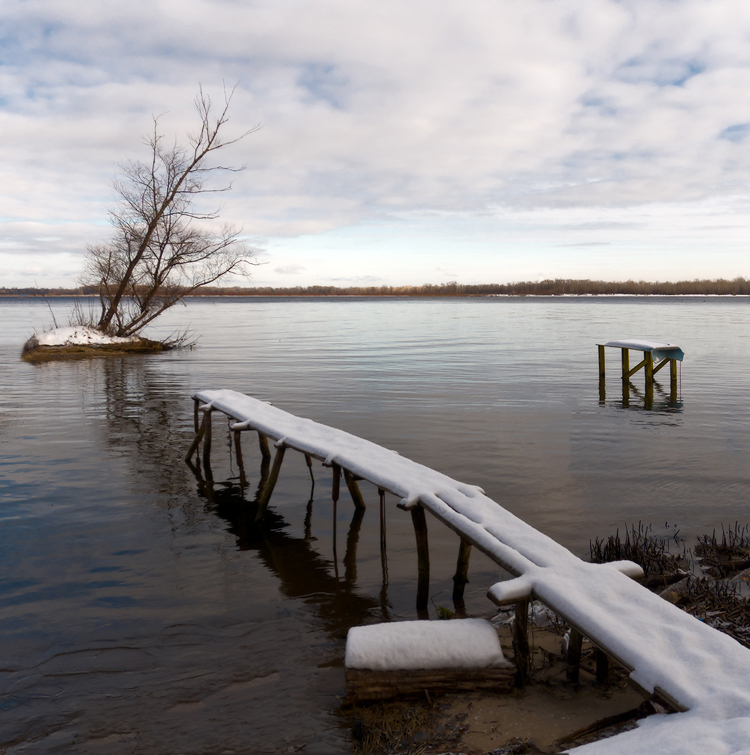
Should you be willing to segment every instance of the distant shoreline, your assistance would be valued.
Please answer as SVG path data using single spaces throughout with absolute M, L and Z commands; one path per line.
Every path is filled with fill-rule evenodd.
M 426 284 L 419 286 L 358 286 L 340 287 L 319 285 L 275 288 L 262 286 L 234 287 L 204 287 L 190 294 L 188 298 L 221 297 L 233 298 L 242 297 L 325 297 L 420 298 L 431 297 L 584 297 L 687 296 L 750 297 L 750 280 L 740 277 L 730 280 L 722 279 L 667 282 L 589 280 L 585 279 L 554 279 L 508 283 L 461 284 L 456 281 L 439 284 Z M 0 298 L 48 298 L 75 297 L 98 298 L 98 291 L 94 286 L 71 288 L 44 288 L 38 287 L 18 288 L 0 287 Z

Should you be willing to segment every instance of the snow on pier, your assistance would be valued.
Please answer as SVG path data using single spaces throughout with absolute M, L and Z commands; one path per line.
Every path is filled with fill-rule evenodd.
M 731 754 L 750 753 L 750 651 L 726 635 L 702 623 L 632 580 L 640 568 L 630 562 L 591 565 L 494 502 L 477 486 L 462 483 L 362 438 L 291 414 L 249 396 L 228 390 L 205 390 L 193 396 L 205 416 L 201 433 L 212 411 L 219 411 L 236 421 L 230 426 L 233 431 L 252 430 L 275 441 L 278 450 L 293 449 L 357 476 L 399 497 L 403 508 L 428 511 L 516 577 L 490 587 L 488 595 L 498 604 L 521 602 L 531 597 L 541 600 L 602 650 L 631 670 L 631 679 L 648 693 L 658 693 L 685 712 L 644 718 L 637 729 L 575 749 L 583 755 L 611 755 L 649 751 L 650 755 Z

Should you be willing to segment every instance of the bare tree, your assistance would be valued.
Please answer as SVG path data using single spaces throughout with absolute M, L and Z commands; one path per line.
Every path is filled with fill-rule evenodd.
M 120 166 L 122 175 L 113 183 L 121 202 L 109 215 L 115 231 L 110 243 L 88 247 L 81 283 L 98 288 L 102 313 L 95 327 L 112 335 L 125 336 L 136 334 L 166 310 L 197 289 L 232 274 L 249 275 L 249 265 L 255 265 L 252 252 L 240 239 L 240 231 L 226 224 L 217 230 L 210 221 L 218 220 L 218 212 L 200 212 L 193 207 L 194 200 L 201 194 L 228 191 L 232 184 L 216 189 L 207 188 L 206 179 L 214 172 L 236 172 L 244 168 L 211 163 L 212 154 L 258 130 L 257 126 L 230 140 L 224 140 L 220 132 L 228 121 L 228 111 L 233 92 L 225 92 L 222 110 L 214 116 L 210 98 L 200 88 L 195 103 L 199 118 L 199 132 L 187 135 L 187 146 L 165 146 L 163 136 L 159 131 L 159 118 L 154 118 L 154 132 L 146 140 L 150 150 L 150 162 L 130 161 Z

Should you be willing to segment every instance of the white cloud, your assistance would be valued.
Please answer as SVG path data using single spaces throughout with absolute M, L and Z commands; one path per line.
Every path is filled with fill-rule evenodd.
M 264 128 L 233 148 L 226 160 L 249 165 L 224 200 L 223 217 L 281 252 L 288 247 L 304 262 L 299 283 L 331 281 L 339 264 L 346 276 L 388 276 L 388 283 L 424 282 L 440 273 L 421 251 L 428 238 L 434 250 L 455 255 L 457 278 L 496 274 L 519 263 L 490 239 L 511 238 L 535 258 L 518 273 L 552 264 L 539 248 L 592 244 L 592 240 L 569 237 L 568 218 L 582 226 L 613 222 L 612 237 L 593 240 L 606 245 L 590 274 L 599 277 L 602 255 L 612 255 L 610 269 L 618 269 L 625 244 L 649 243 L 658 236 L 667 257 L 696 243 L 680 230 L 696 212 L 735 229 L 748 204 L 750 107 L 744 94 L 750 86 L 750 6 L 743 0 L 525 0 L 480 0 L 468 6 L 446 1 L 266 0 L 250 4 L 220 0 L 134 1 L 122 7 L 69 0 L 8 0 L 4 5 L 0 81 L 0 188 L 4 218 L 0 236 L 0 255 L 27 254 L 29 267 L 43 254 L 48 281 L 69 282 L 70 262 L 79 259 L 86 243 L 106 238 L 106 211 L 114 198 L 109 187 L 118 161 L 143 154 L 141 140 L 153 114 L 161 114 L 165 133 L 184 133 L 193 124 L 191 104 L 199 81 L 214 94 L 238 80 L 230 126 L 239 131 L 260 121 Z M 714 236 L 711 256 L 690 270 L 691 276 L 743 274 L 732 231 Z M 634 277 L 653 277 L 664 268 L 657 250 L 647 258 L 630 257 Z M 0 285 L 14 285 L 21 274 L 3 263 Z M 289 274 L 286 262 L 264 273 L 272 281 Z M 55 226 L 39 241 L 38 225 Z M 398 241 L 388 250 L 375 235 Z M 588 267 L 571 256 L 569 266 Z

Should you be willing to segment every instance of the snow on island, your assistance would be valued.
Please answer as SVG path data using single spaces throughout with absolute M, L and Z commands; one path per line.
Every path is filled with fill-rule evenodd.
M 634 573 L 632 564 L 593 564 L 584 561 L 492 500 L 480 488 L 460 482 L 366 440 L 307 419 L 297 417 L 264 402 L 230 390 L 204 390 L 193 397 L 203 403 L 202 410 L 217 409 L 235 420 L 233 430 L 258 430 L 282 445 L 340 466 L 400 497 L 407 508 L 420 505 L 517 577 L 494 586 L 490 592 L 495 600 L 532 596 L 539 599 L 632 671 L 631 678 L 648 693 L 658 691 L 688 711 L 668 715 L 655 715 L 641 721 L 638 728 L 576 749 L 582 755 L 631 755 L 645 751 L 652 755 L 750 754 L 750 650 L 659 597 L 625 574 Z
M 158 352 L 168 347 L 163 343 L 150 340 L 137 335 L 125 337 L 110 336 L 92 327 L 78 326 L 69 326 L 33 335 L 25 344 L 22 351 L 22 359 L 31 362 L 45 361 L 50 359 L 87 357 L 87 356 Z
M 122 337 L 110 336 L 90 327 L 78 326 L 69 326 L 67 327 L 59 328 L 33 336 L 29 341 L 35 341 L 37 346 L 108 345 L 130 343 L 137 343 L 140 339 L 136 336 Z
M 347 668 L 389 671 L 402 670 L 513 668 L 512 664 L 504 658 L 497 632 L 490 622 L 483 619 L 461 619 L 449 621 L 407 621 L 376 624 L 350 628 L 347 636 L 345 662 Z

